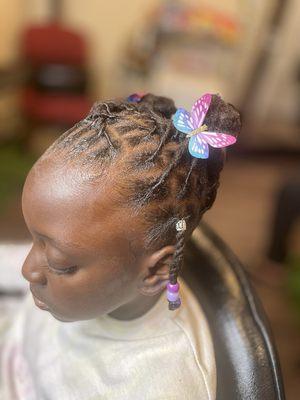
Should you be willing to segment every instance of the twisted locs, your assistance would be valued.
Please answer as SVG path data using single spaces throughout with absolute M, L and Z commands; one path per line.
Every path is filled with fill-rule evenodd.
M 180 307 L 181 303 L 181 300 L 179 296 L 179 290 L 180 286 L 177 281 L 177 277 L 181 269 L 183 262 L 183 257 L 186 227 L 186 223 L 185 219 L 180 219 L 176 224 L 176 228 L 177 232 L 176 237 L 176 244 L 175 251 L 173 259 L 173 263 L 171 265 L 169 273 L 169 281 L 167 285 L 167 297 L 169 304 L 169 310 L 174 310 Z
M 185 238 L 185 229 L 186 231 L 185 219 L 182 219 L 177 222 L 176 227 L 177 232 L 176 235 L 176 241 L 175 250 L 173 258 L 173 262 L 170 267 L 169 274 L 169 279 L 171 284 L 176 284 L 177 280 L 178 273 L 179 273 L 182 265 L 184 248 Z M 179 227 L 180 223 L 184 226 L 183 227 Z
M 176 293 L 178 283 L 177 278 L 183 263 L 184 242 L 198 224 L 203 213 L 212 206 L 217 192 L 220 171 L 223 167 L 224 159 L 219 149 L 212 149 L 209 160 L 196 159 L 191 157 L 187 150 L 188 145 L 186 135 L 176 130 L 170 120 L 177 110 L 173 101 L 166 98 L 147 94 L 137 103 L 131 103 L 125 100 L 101 102 L 95 103 L 88 116 L 58 138 L 42 156 L 46 157 L 55 153 L 64 164 L 78 162 L 80 166 L 86 167 L 91 174 L 86 174 L 90 180 L 101 181 L 102 186 L 107 185 L 107 192 L 111 190 L 110 195 L 115 202 L 114 207 L 129 207 L 133 210 L 138 209 L 138 218 L 142 219 L 145 227 L 142 245 L 138 240 L 137 249 L 154 250 L 175 242 L 175 250 L 169 272 L 169 288 L 171 293 Z M 217 96 L 213 97 L 204 121 L 208 128 L 218 132 L 226 132 L 236 135 L 240 129 L 240 118 L 237 111 Z M 107 170 L 114 167 L 120 172 L 115 174 L 116 180 L 113 185 L 105 179 L 101 180 Z M 174 228 L 178 219 L 189 219 L 188 231 L 180 230 L 176 232 Z M 170 309 L 174 309 L 175 302 L 169 304 Z

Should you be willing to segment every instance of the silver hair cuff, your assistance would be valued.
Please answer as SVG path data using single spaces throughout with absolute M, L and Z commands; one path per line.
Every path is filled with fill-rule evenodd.
M 176 224 L 176 230 L 179 231 L 185 231 L 186 229 L 186 223 L 185 219 L 180 219 Z

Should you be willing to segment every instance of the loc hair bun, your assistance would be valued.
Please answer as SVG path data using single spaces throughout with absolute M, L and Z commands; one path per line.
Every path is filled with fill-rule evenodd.
M 147 105 L 157 113 L 161 114 L 164 117 L 169 119 L 176 111 L 177 110 L 175 106 L 174 101 L 168 98 L 160 96 L 156 96 L 150 93 L 143 96 L 143 97 L 140 103 L 144 105 Z
M 227 133 L 237 137 L 241 130 L 241 117 L 239 111 L 231 104 L 226 102 L 218 95 L 213 95 L 210 106 L 205 117 L 204 122 L 208 127 L 209 132 L 210 131 Z

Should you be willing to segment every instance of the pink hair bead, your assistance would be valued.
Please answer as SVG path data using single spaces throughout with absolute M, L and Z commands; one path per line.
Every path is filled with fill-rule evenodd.
M 178 282 L 175 284 L 171 284 L 170 281 L 167 285 L 167 291 L 175 293 L 179 292 L 179 290 L 180 286 Z
M 172 302 L 175 302 L 177 299 L 178 301 L 179 295 L 178 291 L 177 293 L 174 293 L 167 291 L 167 299 Z

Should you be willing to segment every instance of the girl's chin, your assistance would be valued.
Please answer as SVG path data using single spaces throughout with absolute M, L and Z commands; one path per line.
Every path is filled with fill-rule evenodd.
M 55 314 L 53 311 L 49 311 L 51 314 L 55 319 L 60 321 L 61 322 L 74 322 L 77 320 L 69 319 L 60 315 Z
M 45 303 L 40 300 L 35 296 L 33 294 L 33 297 L 35 304 L 38 308 L 42 310 L 47 311 L 56 319 L 62 322 L 74 322 L 78 321 L 78 319 L 68 318 L 54 312 L 52 308 L 51 308 Z

